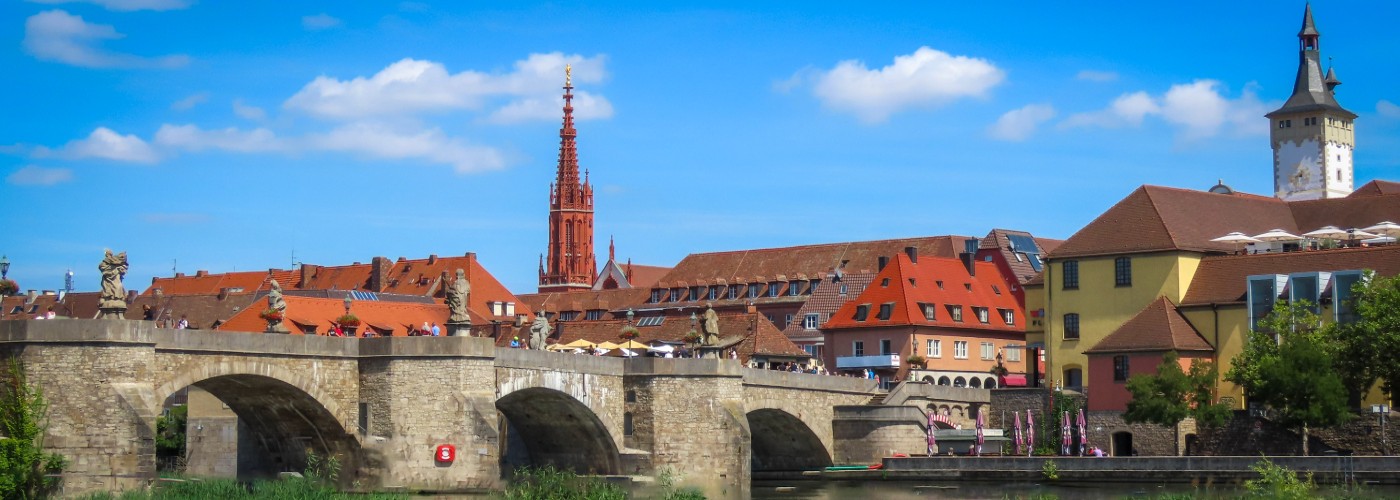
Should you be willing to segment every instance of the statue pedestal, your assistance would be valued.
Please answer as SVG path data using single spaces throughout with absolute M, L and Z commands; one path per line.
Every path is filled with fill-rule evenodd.
M 457 337 L 471 337 L 471 322 L 446 322 L 447 335 Z
M 125 312 L 128 308 L 124 303 L 119 306 L 109 305 L 105 305 L 99 308 L 99 313 L 96 319 L 125 319 Z
M 270 333 L 287 334 L 291 333 L 289 329 L 283 324 L 283 321 L 279 321 L 275 322 L 270 322 L 266 328 L 265 333 Z

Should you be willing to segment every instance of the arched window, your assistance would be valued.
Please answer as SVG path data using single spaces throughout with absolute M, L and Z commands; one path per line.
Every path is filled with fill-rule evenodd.
M 950 386 L 951 382 L 950 378 L 946 376 L 941 376 L 938 381 L 938 385 L 945 386 Z
M 955 378 L 953 384 L 954 387 L 966 387 L 967 384 L 965 378 L 960 376 Z
M 970 381 L 970 388 L 982 388 L 982 382 L 980 378 L 973 377 Z
M 996 379 L 990 377 L 985 380 L 984 384 L 984 388 L 993 389 L 997 387 Z

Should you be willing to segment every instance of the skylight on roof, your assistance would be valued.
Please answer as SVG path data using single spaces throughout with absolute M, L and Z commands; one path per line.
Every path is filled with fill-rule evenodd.
M 664 322 L 665 316 L 659 315 L 657 316 L 648 316 L 639 318 L 637 322 L 637 326 L 642 327 L 659 326 Z

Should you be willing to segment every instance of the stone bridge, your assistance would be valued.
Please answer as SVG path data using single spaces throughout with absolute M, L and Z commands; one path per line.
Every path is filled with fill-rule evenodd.
M 831 464 L 837 445 L 833 432 L 833 407 L 864 404 L 876 391 L 873 381 L 748 369 L 729 359 L 609 358 L 514 349 L 497 349 L 489 339 L 452 337 L 354 339 L 156 329 L 149 321 L 61 319 L 38 321 L 0 321 L 0 354 L 20 360 L 30 383 L 42 388 L 51 405 L 45 447 L 66 455 L 71 465 L 64 475 L 65 494 L 143 488 L 155 478 L 155 422 L 167 398 L 195 386 L 220 399 L 240 420 L 239 461 L 250 461 L 249 476 L 303 469 L 307 451 L 341 457 L 342 481 L 373 489 L 452 491 L 495 487 L 515 466 L 548 464 L 584 473 L 646 476 L 667 467 L 714 496 L 745 491 L 753 471 L 807 469 Z M 435 460 L 438 445 L 453 445 L 457 455 L 451 463 Z

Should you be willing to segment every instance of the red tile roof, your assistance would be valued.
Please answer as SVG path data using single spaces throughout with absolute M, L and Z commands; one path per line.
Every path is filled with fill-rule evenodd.
M 961 260 L 949 258 L 920 257 L 917 264 L 901 253 L 884 270 L 880 271 L 860 295 L 842 306 L 823 327 L 824 330 L 889 326 L 916 325 L 979 330 L 1024 331 L 1025 317 L 1023 308 L 1005 286 L 1003 278 L 993 262 L 974 261 L 976 276 L 970 275 Z M 894 303 L 889 320 L 877 319 L 880 304 Z M 963 322 L 954 322 L 946 306 L 962 306 Z M 1014 311 L 1014 325 L 1007 326 L 1000 315 L 999 308 Z M 978 319 L 972 307 L 988 307 L 988 323 L 981 323 Z M 855 314 L 858 306 L 868 304 L 870 308 L 865 321 L 856 321 Z M 920 303 L 934 305 L 936 309 L 935 319 L 927 320 Z
M 593 310 L 615 311 L 624 310 L 629 307 L 642 307 L 649 294 L 649 289 L 633 288 L 625 289 L 592 290 L 527 294 L 517 295 L 522 304 L 526 304 L 531 311 L 542 310 L 554 313 L 574 311 L 580 314 L 578 319 L 582 319 L 586 311 Z M 605 319 L 611 319 L 605 315 Z
M 1242 193 L 1224 194 L 1147 185 L 1140 187 L 1083 228 L 1050 253 L 1051 258 L 1060 259 L 1073 257 L 1175 250 L 1224 253 L 1235 250 L 1234 245 L 1209 241 L 1235 231 L 1251 235 L 1277 228 L 1296 234 L 1332 225 L 1344 228 L 1368 226 L 1386 220 L 1400 220 L 1400 194 L 1386 194 L 1394 183 L 1376 181 L 1369 185 L 1374 193 L 1354 197 L 1288 202 L 1279 199 Z
M 1373 180 L 1354 190 L 1348 197 L 1356 197 L 1395 194 L 1400 194 L 1400 183 L 1380 180 Z
M 1023 284 L 1041 273 L 1033 267 L 1028 257 L 1023 255 L 1018 257 L 1018 253 L 1022 254 L 1027 253 L 1027 249 L 1019 249 L 1015 252 L 1012 251 L 1012 245 L 1008 236 L 1014 235 L 1027 237 L 1036 243 L 1037 249 L 1030 249 L 1030 253 L 1034 253 L 1043 256 L 1050 251 L 1045 247 L 1057 248 L 1062 241 L 1042 238 L 1034 238 L 1029 232 L 1000 229 L 993 229 L 979 242 L 979 249 L 989 250 L 994 249 L 998 251 L 1011 270 L 1016 283 Z
M 920 256 L 939 257 L 954 257 L 964 249 L 963 242 L 974 238 L 962 236 L 936 236 L 928 237 L 823 244 L 776 248 L 690 254 L 658 281 L 656 286 L 660 288 L 717 284 L 721 279 L 730 284 L 820 278 L 829 275 L 846 263 L 843 272 L 872 272 L 876 270 L 879 257 L 892 257 L 903 252 L 906 247 L 915 247 Z
M 1172 351 L 1200 351 L 1213 352 L 1214 349 L 1179 312 L 1176 306 L 1164 297 L 1159 297 L 1132 318 L 1090 349 L 1084 352 L 1087 354 Z
M 143 318 L 143 306 L 152 306 L 154 315 L 153 320 L 173 328 L 183 315 L 192 328 L 205 329 L 212 328 L 246 309 L 263 309 L 262 304 L 255 301 L 259 294 L 251 293 L 231 294 L 171 295 L 141 295 L 131 301 L 126 315 L 128 319 L 138 320 Z
M 367 325 L 380 329 L 392 330 L 392 336 L 406 336 L 410 325 L 420 326 L 425 322 L 436 323 L 444 329 L 449 314 L 446 305 L 379 301 L 355 301 L 351 312 L 361 320 L 361 332 Z M 343 300 L 292 296 L 284 296 L 287 306 L 285 325 L 296 334 L 300 334 L 298 325 L 314 326 L 318 334 L 323 334 L 333 326 L 333 321 L 345 313 Z M 216 329 L 220 331 L 237 332 L 263 332 L 267 323 L 258 316 L 264 307 L 247 307 Z M 478 318 L 473 318 L 475 324 Z
M 1182 305 L 1199 305 L 1215 303 L 1235 303 L 1244 301 L 1247 290 L 1247 277 L 1252 275 L 1297 273 L 1303 272 L 1371 269 L 1384 276 L 1400 275 L 1400 244 L 1379 247 L 1338 249 L 1315 251 L 1238 255 L 1208 256 L 1202 260 L 1182 301 Z
M 821 330 L 806 330 L 803 321 L 806 314 L 819 314 L 819 326 L 831 317 L 844 304 L 863 293 L 875 277 L 875 273 L 849 273 L 844 275 L 840 282 L 823 281 L 811 295 L 794 316 L 794 320 L 782 331 L 791 339 L 801 339 L 805 341 L 823 340 Z M 846 294 L 840 293 L 843 284 L 846 288 Z
M 254 271 L 211 274 L 206 271 L 199 271 L 193 275 L 178 274 L 174 277 L 163 278 L 157 277 L 152 279 L 152 284 L 141 295 L 151 296 L 158 290 L 166 296 L 216 294 L 223 290 L 236 289 L 249 293 L 267 289 L 269 279 L 277 278 L 284 287 L 296 285 L 290 278 L 296 275 L 291 270 L 270 269 L 265 271 Z
M 492 317 L 488 302 L 515 302 L 515 315 L 533 316 L 533 310 L 513 294 L 481 265 L 474 253 L 463 256 L 447 257 L 431 257 L 427 259 L 400 259 L 394 262 L 392 268 L 385 274 L 382 293 L 393 293 L 409 295 L 421 295 L 442 298 L 447 285 L 455 276 L 456 269 L 463 269 L 471 286 L 468 307 L 482 316 Z M 493 317 L 500 320 L 513 320 L 512 316 Z M 441 280 L 445 272 L 448 281 Z M 364 266 L 367 271 L 371 266 Z
M 722 314 L 717 315 L 721 337 L 728 339 L 740 334 L 743 338 L 737 348 L 741 361 L 746 362 L 754 355 L 767 356 L 809 357 L 805 351 L 791 342 L 774 325 L 761 315 L 737 314 Z M 566 344 L 581 339 L 596 343 L 607 341 L 616 344 L 624 342 L 619 336 L 627 320 L 603 320 L 599 321 L 573 321 L 552 323 L 556 330 L 555 335 L 549 342 Z M 687 318 L 668 317 L 660 325 L 636 327 L 639 333 L 637 342 L 645 344 L 656 342 L 683 343 L 685 335 L 694 328 Z M 503 334 L 497 341 L 498 346 L 508 346 L 511 336 Z
M 629 281 L 634 288 L 651 288 L 662 277 L 674 269 L 670 267 L 630 264 L 623 265 L 623 269 L 630 269 L 632 274 Z

